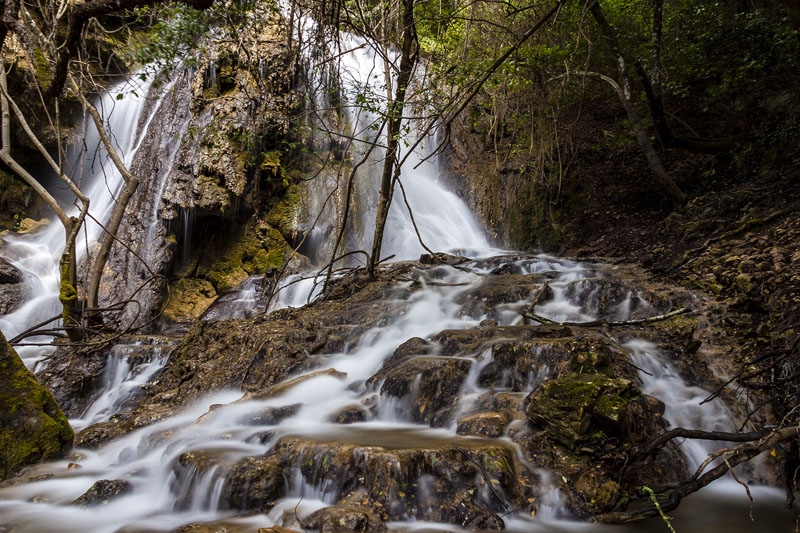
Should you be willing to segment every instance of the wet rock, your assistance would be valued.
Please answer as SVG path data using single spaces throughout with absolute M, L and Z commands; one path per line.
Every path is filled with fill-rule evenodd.
M 23 284 L 19 283 L 13 284 L 4 284 L 0 285 L 0 315 L 8 314 L 18 307 L 22 302 Z
M 25 366 L 17 354 L 0 332 L 0 480 L 11 476 L 25 466 L 40 461 L 60 458 L 72 445 L 73 433 L 67 419 L 50 392 L 37 382 L 33 375 Z
M 92 425 L 80 431 L 75 436 L 74 443 L 77 448 L 97 449 L 106 443 L 122 435 L 126 432 L 126 427 L 120 423 L 119 418 L 112 417 L 110 420 Z
M 461 305 L 464 313 L 472 317 L 485 316 L 492 319 L 499 318 L 498 307 L 504 304 L 516 304 L 528 299 L 531 295 L 541 284 L 541 277 L 537 275 L 515 275 L 509 274 L 501 276 L 486 276 L 482 278 L 479 285 L 463 292 L 456 297 L 455 302 Z
M 568 372 L 557 378 L 542 385 L 531 394 L 527 413 L 529 421 L 535 426 L 544 428 L 552 439 L 570 449 L 574 450 L 581 444 L 594 438 L 602 432 L 619 434 L 625 425 L 630 401 L 640 394 L 631 381 L 624 379 L 613 379 L 599 373 L 587 374 Z
M 111 501 L 132 492 L 132 485 L 127 480 L 99 480 L 86 492 L 74 501 L 73 505 L 85 507 L 108 504 Z
M 337 506 L 339 507 L 327 507 L 314 512 L 304 520 L 307 528 L 318 530 L 322 533 L 353 533 L 382 532 L 387 530 L 385 525 L 376 514 L 367 508 Z
M 360 406 L 349 406 L 341 409 L 330 418 L 332 422 L 340 424 L 350 424 L 360 422 L 364 422 L 366 419 L 366 413 Z
M 493 412 L 479 413 L 458 420 L 457 433 L 463 435 L 472 435 L 493 438 L 502 436 L 511 418 L 508 414 Z
M 288 418 L 295 415 L 303 404 L 297 403 L 295 404 L 278 407 L 267 407 L 256 412 L 248 413 L 244 418 L 240 419 L 240 423 L 255 425 L 275 425 Z
M 436 346 L 428 341 L 418 337 L 414 337 L 405 342 L 398 347 L 389 358 L 385 360 L 380 370 L 366 381 L 367 386 L 374 386 L 379 384 L 393 371 L 400 367 L 411 358 L 421 355 L 432 355 L 436 351 Z
M 419 264 L 430 265 L 442 264 L 451 265 L 459 264 L 468 261 L 468 258 L 460 256 L 456 256 L 440 252 L 432 254 L 422 254 L 419 259 Z
M 21 283 L 24 277 L 22 272 L 4 259 L 0 257 L 0 284 L 12 284 Z
M 508 505 L 522 505 L 527 499 L 526 493 L 518 484 L 513 452 L 504 446 L 493 443 L 477 443 L 472 440 L 422 448 L 391 448 L 383 446 L 317 442 L 299 439 L 283 438 L 275 445 L 272 455 L 284 469 L 298 469 L 308 484 L 325 487 L 326 494 L 335 495 L 335 504 L 367 506 L 377 512 L 383 521 L 402 521 L 417 519 L 451 523 L 471 530 L 479 527 L 502 528 L 502 520 L 495 514 L 506 508 L 499 498 Z M 488 488 L 490 483 L 495 491 Z
M 281 468 L 275 459 L 260 457 L 247 457 L 233 466 L 227 475 L 222 497 L 222 501 L 226 503 L 232 509 L 263 512 L 270 509 L 285 493 L 285 484 Z
M 267 528 L 259 528 L 258 533 L 300 533 L 300 531 L 295 529 L 291 529 L 286 527 L 276 526 L 278 525 Z
M 408 404 L 408 415 L 414 421 L 427 423 L 436 428 L 447 424 L 457 403 L 455 400 L 472 364 L 462 359 L 435 357 L 416 357 L 390 373 L 381 387 L 381 394 L 402 399 Z

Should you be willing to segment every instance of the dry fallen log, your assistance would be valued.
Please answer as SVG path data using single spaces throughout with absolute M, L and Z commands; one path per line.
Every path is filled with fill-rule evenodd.
M 526 311 L 522 313 L 522 317 L 544 324 L 553 324 L 567 326 L 594 327 L 613 327 L 638 325 L 651 323 L 665 320 L 690 312 L 691 309 L 683 307 L 663 314 L 641 319 L 636 319 L 621 321 L 612 321 L 598 320 L 583 322 L 558 322 L 536 314 L 531 311 Z

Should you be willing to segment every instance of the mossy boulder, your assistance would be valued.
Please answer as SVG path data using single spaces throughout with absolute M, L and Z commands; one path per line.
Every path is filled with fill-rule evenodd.
M 39 384 L 0 332 L 0 479 L 8 478 L 25 466 L 39 461 L 59 458 L 72 446 L 73 432 L 66 417 L 59 407 L 51 393 Z
M 170 321 L 181 322 L 187 322 L 197 318 L 216 300 L 217 294 L 212 284 L 207 280 L 191 278 L 177 280 L 170 288 L 170 300 L 163 313 L 164 318 Z
M 567 372 L 559 377 L 543 384 L 531 393 L 527 414 L 529 420 L 533 425 L 544 429 L 553 440 L 572 450 L 600 435 L 617 434 L 626 426 L 629 405 L 630 401 L 641 394 L 629 379 L 611 378 L 599 373 L 581 374 L 573 372 Z
M 225 242 L 215 246 L 210 246 L 200 263 L 197 276 L 208 280 L 218 292 L 225 292 L 235 288 L 251 275 L 265 274 L 269 269 L 279 268 L 283 265 L 286 242 L 278 231 L 265 223 L 244 225 L 226 237 Z

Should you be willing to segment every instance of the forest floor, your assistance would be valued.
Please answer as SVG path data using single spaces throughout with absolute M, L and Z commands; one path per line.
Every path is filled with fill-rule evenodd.
M 690 156 L 680 151 L 664 151 L 664 163 L 691 199 L 686 205 L 674 210 L 658 198 L 643 159 L 629 149 L 610 153 L 602 160 L 588 160 L 580 169 L 582 183 L 579 190 L 568 191 L 566 201 L 583 207 L 570 209 L 569 240 L 558 252 L 579 257 L 605 257 L 616 263 L 629 263 L 644 267 L 660 280 L 666 278 L 715 298 L 723 304 L 722 328 L 739 346 L 735 358 L 744 363 L 762 354 L 790 347 L 784 362 L 772 379 L 790 378 L 793 374 L 797 335 L 800 330 L 800 169 L 791 159 L 740 172 L 733 159 L 716 156 Z M 780 416 L 791 410 L 796 401 L 786 396 L 788 390 L 767 388 L 773 401 L 773 413 Z M 798 390 L 789 383 L 788 393 L 794 395 Z

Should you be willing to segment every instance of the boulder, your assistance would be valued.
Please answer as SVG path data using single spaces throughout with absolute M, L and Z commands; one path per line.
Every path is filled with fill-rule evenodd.
M 23 275 L 21 271 L 4 259 L 0 257 L 0 284 L 12 284 L 21 283 L 23 280 Z
M 130 482 L 123 480 L 99 480 L 92 485 L 87 491 L 73 502 L 73 505 L 84 507 L 107 504 L 112 500 L 130 493 L 132 489 Z
M 222 500 L 232 509 L 262 512 L 271 508 L 279 498 L 283 497 L 285 492 L 285 484 L 282 471 L 277 461 L 271 458 L 259 457 L 247 457 L 234 465 L 228 473 L 223 491 Z
M 353 533 L 380 532 L 387 531 L 386 526 L 374 512 L 367 508 L 362 508 L 351 506 L 337 506 L 320 509 L 313 513 L 304 521 L 307 528 L 318 530 L 322 533 Z
M 572 450 L 602 434 L 620 434 L 627 421 L 629 403 L 634 397 L 641 396 L 638 390 L 630 380 L 619 378 L 611 378 L 599 373 L 583 374 L 567 372 L 557 378 L 543 384 L 531 393 L 527 414 L 529 421 L 535 426 L 545 429 L 552 439 Z
M 66 417 L 57 404 L 52 394 L 39 384 L 0 332 L 0 479 L 4 479 L 13 475 L 25 466 L 40 461 L 60 458 L 72 446 L 73 432 Z
M 470 362 L 463 359 L 436 357 L 416 357 L 390 373 L 381 387 L 381 394 L 405 399 L 409 410 L 408 415 L 413 421 L 427 423 L 434 427 L 441 427 L 448 423 L 457 404 L 457 396 L 471 366 Z

